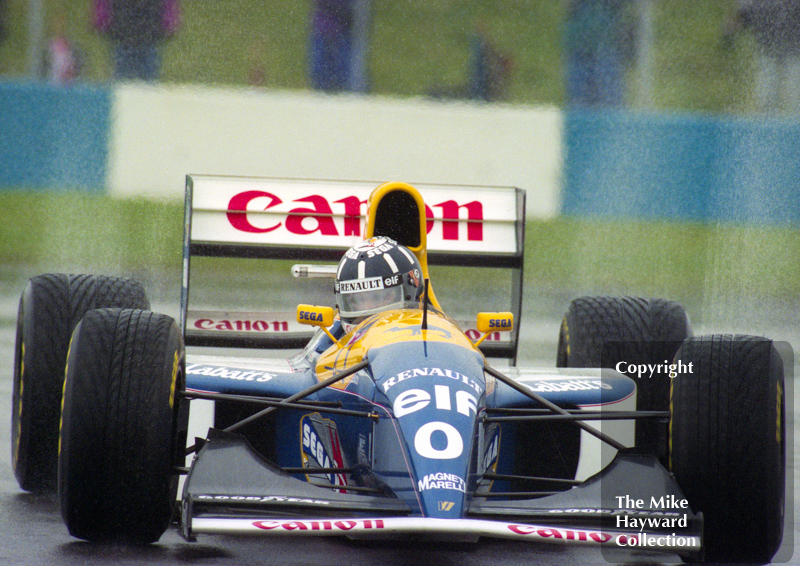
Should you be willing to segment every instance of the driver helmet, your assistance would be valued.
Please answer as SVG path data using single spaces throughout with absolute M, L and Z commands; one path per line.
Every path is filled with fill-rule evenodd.
M 423 292 L 422 270 L 418 259 L 410 250 L 387 237 L 373 237 L 354 246 L 345 253 L 338 266 L 335 281 L 335 298 L 344 327 L 348 331 L 366 317 L 387 310 L 397 308 L 418 308 Z

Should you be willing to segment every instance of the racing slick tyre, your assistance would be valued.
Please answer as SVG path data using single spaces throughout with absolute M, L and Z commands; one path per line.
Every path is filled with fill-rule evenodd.
M 86 540 L 146 544 L 157 541 L 169 525 L 175 508 L 178 480 L 176 468 L 184 465 L 188 407 L 181 394 L 185 385 L 185 356 L 183 339 L 175 321 L 168 316 L 140 310 L 102 309 L 88 312 L 74 332 L 67 363 L 60 437 L 58 488 L 61 513 L 71 535 Z
M 667 360 L 671 365 L 674 354 L 684 339 L 692 335 L 689 319 L 683 306 L 675 301 L 630 297 L 587 296 L 574 299 L 570 304 L 561 324 L 557 355 L 557 367 L 589 368 L 594 367 L 616 368 L 620 362 L 624 362 L 622 369 L 643 364 L 663 367 Z M 654 377 L 642 377 L 622 371 L 637 383 L 637 411 L 668 411 L 670 379 L 665 373 Z M 666 463 L 666 426 L 653 419 L 641 419 L 637 421 L 635 443 L 638 448 L 656 454 Z
M 688 339 L 677 352 L 676 360 L 692 364 L 693 372 L 679 375 L 672 381 L 669 437 L 671 470 L 692 509 L 704 514 L 704 561 L 768 563 L 780 546 L 783 528 L 785 467 L 785 412 L 783 362 L 772 341 L 765 338 L 737 335 L 713 335 Z
M 17 323 L 12 404 L 12 466 L 19 485 L 23 490 L 42 493 L 55 490 L 57 482 L 57 453 L 60 407 L 67 350 L 72 331 L 87 311 L 94 308 L 111 307 L 149 309 L 149 302 L 141 285 L 134 280 L 110 276 L 46 274 L 34 277 L 29 282 L 20 299 Z

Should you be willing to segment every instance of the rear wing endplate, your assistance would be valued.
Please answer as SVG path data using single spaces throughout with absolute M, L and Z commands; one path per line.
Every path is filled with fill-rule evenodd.
M 449 185 L 386 183 L 355 181 L 335 181 L 190 175 L 186 178 L 181 321 L 187 345 L 278 348 L 301 348 L 313 331 L 296 323 L 292 316 L 258 318 L 258 313 L 214 313 L 193 311 L 190 304 L 192 258 L 197 256 L 243 258 L 283 259 L 337 263 L 345 251 L 369 235 L 397 235 L 384 233 L 375 218 L 397 215 L 375 212 L 370 223 L 368 205 L 377 208 L 376 200 L 370 201 L 379 186 L 383 194 L 417 189 L 423 200 L 425 224 L 422 233 L 421 252 L 429 265 L 507 268 L 513 270 L 510 311 L 515 315 L 515 331 L 486 339 L 480 347 L 489 356 L 516 358 L 519 322 L 521 316 L 525 206 L 525 192 L 517 188 Z

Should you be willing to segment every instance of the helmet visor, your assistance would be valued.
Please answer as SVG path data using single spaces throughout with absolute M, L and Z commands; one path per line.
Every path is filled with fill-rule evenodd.
M 398 285 L 390 287 L 350 293 L 342 293 L 339 297 L 339 305 L 341 316 L 348 318 L 352 318 L 369 315 L 380 311 L 392 306 L 403 306 L 403 287 Z

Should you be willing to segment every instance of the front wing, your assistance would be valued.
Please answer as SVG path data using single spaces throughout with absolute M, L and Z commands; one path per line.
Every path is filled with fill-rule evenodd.
M 682 499 L 682 493 L 671 477 L 654 457 L 621 452 L 610 466 L 573 489 L 543 498 L 496 501 L 474 496 L 465 517 L 458 519 L 437 519 L 414 516 L 402 500 L 384 495 L 346 493 L 300 480 L 261 458 L 240 435 L 213 430 L 196 458 L 184 486 L 182 501 L 181 534 L 191 541 L 199 534 L 219 534 L 311 536 L 347 536 L 351 538 L 387 539 L 410 536 L 439 540 L 472 541 L 486 537 L 615 548 L 631 548 L 686 554 L 699 552 L 702 544 L 702 514 L 695 514 L 689 509 L 674 512 L 661 510 L 648 505 L 643 508 L 623 509 L 615 503 L 622 494 L 645 502 Z

